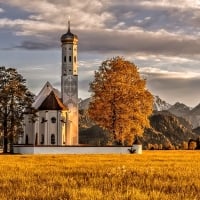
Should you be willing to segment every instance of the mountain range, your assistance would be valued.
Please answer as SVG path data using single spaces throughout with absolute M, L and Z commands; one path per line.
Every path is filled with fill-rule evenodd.
M 189 122 L 191 123 L 193 129 L 194 129 L 200 126 L 200 104 L 199 104 L 193 108 L 190 107 L 182 103 L 178 102 L 177 102 L 173 105 L 171 105 L 167 103 L 163 100 L 162 100 L 157 96 L 155 96 L 154 99 L 154 108 L 153 106 L 154 111 L 161 111 L 166 110 L 178 117 L 181 117 L 185 119 Z
M 193 108 L 186 105 L 178 102 L 172 105 L 163 100 L 158 96 L 154 96 L 153 113 L 150 119 L 151 128 L 145 130 L 143 135 L 140 139 L 142 143 L 145 148 L 149 148 L 149 145 L 156 145 L 158 146 L 161 145 L 166 148 L 166 146 L 180 147 L 183 142 L 187 142 L 190 138 L 195 139 L 200 135 L 200 104 Z M 105 144 L 107 139 L 105 134 L 103 130 L 91 122 L 88 118 L 85 111 L 87 111 L 91 99 L 87 98 L 86 100 L 81 100 L 79 104 L 80 115 L 80 142 L 83 143 L 95 144 L 96 145 Z

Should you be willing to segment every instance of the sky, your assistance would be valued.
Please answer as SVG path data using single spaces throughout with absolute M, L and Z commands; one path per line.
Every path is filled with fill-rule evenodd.
M 180 102 L 192 107 L 200 103 L 200 10 L 200 0 L 99 0 L 5 0 L 0 0 L 0 66 L 12 67 L 17 68 L 18 72 L 24 76 L 31 91 L 37 94 L 46 82 L 50 81 L 53 86 L 60 89 L 61 63 L 61 46 L 60 39 L 61 35 L 67 32 L 67 26 L 68 16 L 70 16 L 71 26 L 71 32 L 78 35 L 79 40 L 78 51 L 79 73 L 79 97 L 84 99 L 90 96 L 89 89 L 89 83 L 94 79 L 94 71 L 98 69 L 102 61 L 117 56 L 122 56 L 126 59 L 136 64 L 141 74 L 147 81 L 147 86 L 148 90 L 162 99 L 171 104 L 176 102 Z

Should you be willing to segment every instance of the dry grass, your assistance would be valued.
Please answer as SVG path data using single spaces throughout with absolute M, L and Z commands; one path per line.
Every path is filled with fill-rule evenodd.
M 78 200 L 96 200 L 100 199 L 105 200 L 133 200 L 174 200 L 178 199 L 183 200 L 200 200 L 200 155 L 198 151 L 146 151 L 141 155 L 60 155 L 37 155 L 33 156 L 27 155 L 17 155 L 13 156 L 5 155 L 0 156 L 0 199 L 5 200 L 17 199 L 38 200 L 43 199 L 48 200 L 69 199 Z

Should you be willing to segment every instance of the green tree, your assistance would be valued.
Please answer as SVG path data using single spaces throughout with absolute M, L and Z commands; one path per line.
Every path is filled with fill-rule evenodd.
M 132 63 L 120 57 L 114 57 L 116 58 L 105 60 L 96 72 L 95 70 L 95 76 L 93 81 L 90 85 L 90 89 L 92 93 L 92 100 L 89 106 L 88 113 L 90 118 L 98 125 L 109 132 L 111 136 L 112 141 L 118 144 L 131 144 L 133 141 L 135 135 L 141 135 L 143 132 L 145 127 L 149 127 L 149 121 L 148 116 L 152 113 L 153 97 L 149 91 L 145 88 L 146 81 L 140 77 L 137 67 Z
M 3 151 L 4 153 L 8 153 L 7 152 L 8 141 L 11 145 L 11 150 L 10 150 L 12 153 L 12 147 L 15 136 L 16 136 L 23 133 L 22 123 L 23 121 L 23 115 L 26 110 L 31 108 L 33 100 L 33 95 L 27 88 L 25 84 L 26 80 L 13 68 L 10 68 L 0 67 L 0 116 L 1 130 L 3 133 L 3 144 L 4 142 Z

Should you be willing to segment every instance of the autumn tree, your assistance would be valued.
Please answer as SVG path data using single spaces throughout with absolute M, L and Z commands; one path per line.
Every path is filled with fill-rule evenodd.
M 124 145 L 125 144 L 132 144 L 135 135 L 141 135 L 143 132 L 145 127 L 149 127 L 149 122 L 148 118 L 152 111 L 153 97 L 149 91 L 145 88 L 146 81 L 140 77 L 137 66 L 133 63 L 128 61 L 120 57 L 116 57 L 111 59 L 105 60 L 96 72 L 95 70 L 95 74 L 93 82 L 91 82 L 90 87 L 92 94 L 92 100 L 89 105 L 88 113 L 90 118 L 98 125 L 110 133 L 112 137 L 112 141 L 118 144 Z
M 33 101 L 33 96 L 31 92 L 29 92 L 29 91 L 25 84 L 26 80 L 13 68 L 10 68 L 0 67 L 0 116 L 1 132 L 3 132 L 3 144 L 4 142 L 3 151 L 4 153 L 8 153 L 7 152 L 8 141 L 11 145 L 11 153 L 12 151 L 12 146 L 15 135 L 16 136 L 23 133 L 22 125 L 23 117 L 23 116 L 25 109 L 30 109 Z

